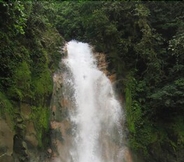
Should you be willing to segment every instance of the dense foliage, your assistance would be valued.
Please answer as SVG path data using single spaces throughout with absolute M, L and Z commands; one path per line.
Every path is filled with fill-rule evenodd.
M 116 73 L 118 78 L 117 85 L 121 93 L 125 94 L 127 118 L 127 126 L 129 130 L 129 144 L 132 149 L 143 156 L 146 161 L 182 161 L 184 149 L 184 117 L 184 53 L 184 16 L 183 12 L 184 2 L 123 2 L 117 1 L 113 2 L 105 1 L 84 1 L 82 2 L 65 2 L 58 4 L 59 9 L 55 23 L 58 30 L 67 40 L 75 39 L 82 41 L 89 42 L 96 47 L 96 51 L 102 51 L 106 53 L 109 63 L 109 70 Z
M 109 70 L 113 73 L 117 73 L 117 88 L 122 95 L 124 93 L 126 105 L 126 124 L 129 131 L 129 145 L 133 151 L 142 156 L 144 160 L 150 162 L 167 161 L 174 162 L 183 160 L 184 150 L 184 60 L 184 15 L 183 10 L 184 6 L 184 2 L 132 2 L 110 1 L 85 1 L 41 2 L 35 1 L 7 3 L 4 1 L 0 3 L 0 67 L 0 112 L 1 116 L 7 112 L 13 115 L 16 108 L 14 102 L 25 102 L 32 105 L 32 118 L 38 121 L 39 138 L 41 139 L 43 130 L 47 129 L 47 121 L 48 115 L 46 111 L 46 101 L 51 93 L 52 89 L 52 84 L 51 75 L 59 60 L 58 47 L 62 41 L 58 32 L 68 41 L 72 39 L 90 43 L 95 47 L 97 51 L 106 53 L 109 64 Z
M 61 55 L 59 47 L 62 46 L 63 40 L 51 22 L 51 19 L 45 14 L 49 10 L 53 10 L 51 5 L 49 9 L 47 1 L 43 3 L 27 1 L 29 2 L 14 1 L 13 3 L 4 1 L 0 3 L 0 15 L 1 13 L 0 22 L 0 116 L 6 118 L 6 113 L 11 114 L 12 121 L 13 119 L 14 121 L 16 112 L 20 113 L 20 103 L 28 103 L 32 108 L 32 115 L 35 125 L 39 125 L 37 129 L 39 144 L 41 147 L 44 132 L 48 131 L 48 112 L 49 100 L 52 93 L 52 75 L 59 62 Z M 16 123 L 13 121 L 15 125 L 15 131 L 17 134 Z

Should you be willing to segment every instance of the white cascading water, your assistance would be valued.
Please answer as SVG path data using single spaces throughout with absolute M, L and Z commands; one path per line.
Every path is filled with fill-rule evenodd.
M 63 162 L 123 162 L 124 157 L 123 152 L 122 122 L 123 118 L 123 113 L 120 104 L 116 98 L 110 81 L 105 75 L 102 71 L 98 70 L 96 62 L 91 49 L 87 43 L 83 43 L 75 41 L 71 41 L 66 44 L 67 51 L 68 57 L 62 60 L 68 70 L 67 75 L 64 75 L 64 86 L 70 86 L 73 92 L 69 94 L 70 102 L 73 102 L 73 107 L 69 111 L 69 119 L 72 124 L 72 128 L 71 132 L 72 136 L 72 140 L 68 151 L 69 156 Z

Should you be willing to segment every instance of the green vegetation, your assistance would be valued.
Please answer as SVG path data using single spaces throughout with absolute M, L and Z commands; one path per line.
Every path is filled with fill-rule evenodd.
M 42 3 L 38 2 L 20 2 L 22 1 L 8 2 L 2 1 L 0 4 L 0 12 L 1 16 L 0 21 L 0 92 L 0 117 L 6 118 L 8 113 L 11 117 L 12 123 L 18 124 L 14 121 L 17 113 L 20 113 L 19 103 L 28 103 L 32 108 L 31 113 L 32 111 L 31 117 L 37 132 L 37 138 L 39 142 L 39 147 L 43 148 L 45 145 L 44 140 L 46 139 L 44 135 L 48 132 L 49 125 L 48 121 L 49 117 L 49 102 L 52 91 L 52 73 L 56 70 L 62 54 L 58 51 L 64 42 L 63 38 L 59 34 L 56 29 L 52 24 L 49 16 L 44 14 L 53 7 L 49 7 L 47 2 Z
M 54 70 L 57 66 L 60 59 L 59 48 L 64 41 L 60 35 L 62 35 L 67 41 L 74 39 L 89 43 L 94 46 L 97 51 L 106 53 L 109 64 L 109 71 L 116 73 L 118 82 L 117 88 L 121 94 L 125 96 L 126 106 L 126 125 L 129 130 L 129 143 L 130 147 L 134 152 L 143 157 L 145 161 L 153 162 L 162 161 L 170 161 L 174 162 L 183 160 L 184 140 L 184 63 L 184 27 L 183 14 L 184 2 L 133 2 L 111 1 L 82 1 L 44 2 L 32 1 L 24 2 L 16 1 L 12 4 L 1 0 L 0 5 L 0 78 L 0 113 L 2 117 L 4 113 L 14 114 L 14 102 L 24 102 L 29 103 L 32 107 L 32 119 L 37 120 L 39 124 L 36 128 L 38 134 L 39 146 L 43 146 L 41 140 L 43 135 L 48 129 L 47 125 L 48 105 L 47 101 L 52 91 L 52 81 L 51 77 Z
M 48 137 L 45 137 L 45 135 L 49 130 L 49 114 L 50 112 L 48 108 L 46 107 L 37 107 L 33 106 L 32 109 L 32 111 L 31 118 L 34 123 L 36 129 L 38 142 L 38 146 L 41 148 L 44 148 L 45 145 L 46 147 L 49 141 Z
M 5 117 L 6 113 L 7 115 L 8 113 L 13 121 L 13 107 L 10 101 L 5 97 L 3 93 L 0 92 L 0 105 L 1 109 L 0 110 L 0 116 Z
M 127 126 L 129 130 L 129 144 L 133 151 L 144 157 L 144 161 L 182 161 L 184 144 L 183 137 L 184 130 L 182 125 L 184 112 L 184 86 L 184 64 L 183 66 L 184 59 L 183 54 L 184 42 L 184 28 L 183 13 L 182 9 L 184 6 L 184 2 L 144 2 L 98 1 L 66 2 L 58 3 L 59 10 L 55 24 L 59 32 L 67 40 L 75 39 L 77 40 L 91 43 L 95 47 L 97 51 L 101 51 L 106 53 L 109 64 L 109 71 L 116 73 L 119 81 L 117 86 L 120 93 L 125 95 L 126 107 L 126 112 Z

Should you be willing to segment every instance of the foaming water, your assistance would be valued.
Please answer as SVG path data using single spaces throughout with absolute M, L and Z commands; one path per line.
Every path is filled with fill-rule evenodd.
M 64 85 L 65 89 L 69 88 L 71 90 L 66 90 L 65 94 L 72 103 L 68 113 L 69 113 L 68 119 L 71 123 L 71 135 L 70 144 L 67 145 L 67 155 L 63 161 L 68 162 L 122 162 L 124 158 L 123 155 L 123 136 L 122 127 L 121 123 L 123 119 L 123 113 L 120 104 L 115 97 L 115 96 L 110 80 L 106 77 L 104 73 L 97 68 L 96 60 L 93 55 L 91 48 L 88 44 L 74 41 L 70 41 L 66 45 L 68 57 L 62 60 L 67 69 L 67 71 L 64 77 Z

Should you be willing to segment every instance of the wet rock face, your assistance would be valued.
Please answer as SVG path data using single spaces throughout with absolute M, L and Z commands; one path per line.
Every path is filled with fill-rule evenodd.
M 12 123 L 9 120 L 9 116 L 7 113 L 4 118 L 0 118 L 0 162 L 37 162 L 42 161 L 46 162 L 47 157 L 46 156 L 46 150 L 44 153 L 40 153 L 38 149 L 38 145 L 37 132 L 36 133 L 34 122 L 31 117 L 31 108 L 30 104 L 20 103 L 19 111 L 18 112 L 14 114 L 14 118 Z
M 26 125 L 27 121 L 31 120 L 30 116 L 31 114 L 31 110 L 29 105 L 27 104 L 22 103 L 21 105 L 20 103 L 20 112 L 17 112 L 15 115 L 15 120 L 14 118 L 15 125 L 15 129 L 14 127 L 15 133 L 15 134 L 13 138 L 13 159 L 21 162 L 25 161 L 29 161 L 30 159 L 30 151 L 28 147 L 28 145 L 29 141 L 25 141 L 27 140 L 25 139 L 27 131 L 30 127 Z
M 71 136 L 70 138 L 70 133 L 71 125 L 67 118 L 68 116 L 68 110 L 71 106 L 71 104 L 67 97 L 67 96 L 64 95 L 64 91 L 66 90 L 63 86 L 63 77 L 65 69 L 65 67 L 63 66 L 59 67 L 62 68 L 56 73 L 55 74 L 53 79 L 54 83 L 53 94 L 51 107 L 50 111 L 51 110 L 50 116 L 51 116 L 50 122 L 51 134 L 51 148 L 48 149 L 48 152 L 50 157 L 50 161 L 53 162 L 58 161 L 59 158 L 61 160 L 63 157 L 68 156 L 66 150 L 67 147 L 66 144 L 69 143 Z
M 27 121 L 25 124 L 26 128 L 25 137 L 25 141 L 29 142 L 33 147 L 37 147 L 38 145 L 38 141 L 36 137 L 36 131 L 34 125 L 32 121 Z
M 31 116 L 31 109 L 30 105 L 26 104 L 22 103 L 24 104 L 21 104 L 21 116 L 23 121 L 22 123 L 24 128 L 22 134 L 23 132 L 23 137 L 27 144 L 28 143 L 31 147 L 35 148 L 34 147 L 36 148 L 38 145 L 38 141 L 36 137 L 37 135 L 34 124 L 34 121 L 32 121 Z
M 23 162 L 24 161 L 28 161 L 29 159 L 28 153 L 27 146 L 26 142 L 24 142 L 23 137 L 21 135 L 17 135 L 17 133 L 14 137 L 14 146 L 13 144 L 14 155 L 13 155 L 15 159 L 16 159 Z
M 108 66 L 108 62 L 106 60 L 106 55 L 103 53 L 96 53 L 98 52 L 94 53 L 95 58 L 97 59 L 97 65 L 100 71 L 101 71 L 109 78 L 112 83 L 116 81 L 116 74 L 115 73 L 113 74 L 111 73 L 107 70 Z
M 10 127 L 7 123 L 8 122 L 4 119 L 0 119 L 0 161 L 3 162 L 13 162 L 13 156 L 12 158 L 13 150 L 13 139 L 14 133 Z

